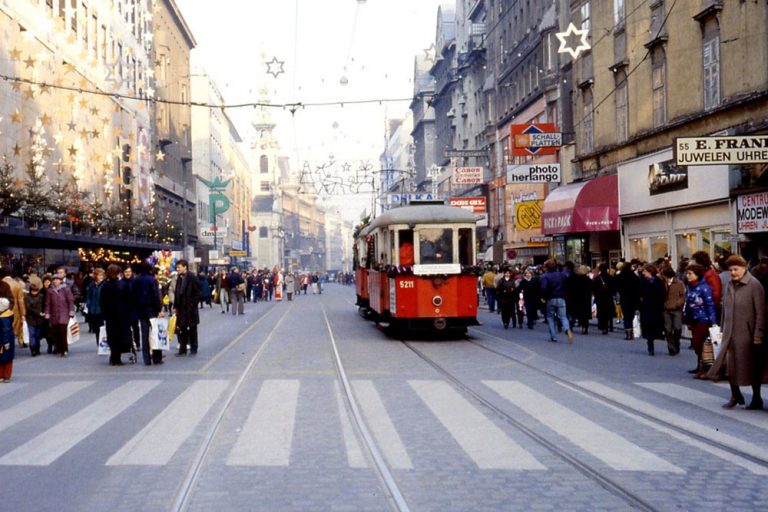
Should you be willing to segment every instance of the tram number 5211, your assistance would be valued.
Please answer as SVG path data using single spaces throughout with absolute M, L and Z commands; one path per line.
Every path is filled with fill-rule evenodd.
M 415 284 L 413 280 L 404 280 L 399 282 L 399 287 L 402 289 L 415 288 Z

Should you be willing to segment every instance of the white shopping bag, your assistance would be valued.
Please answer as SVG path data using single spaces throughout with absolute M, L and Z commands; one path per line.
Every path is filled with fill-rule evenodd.
M 151 350 L 170 350 L 170 342 L 168 328 L 168 318 L 152 318 L 150 321 L 149 342 Z
M 74 318 L 70 318 L 67 327 L 67 339 L 68 345 L 75 344 L 80 338 L 80 327 L 78 322 Z
M 24 345 L 29 345 L 30 341 L 29 327 L 27 321 L 23 319 L 22 343 Z
M 640 323 L 640 316 L 639 314 L 640 313 L 636 314 L 633 320 L 633 335 L 635 339 L 641 339 L 642 337 L 642 331 Z
M 110 355 L 110 348 L 107 341 L 107 335 L 105 326 L 101 326 L 99 329 L 99 336 L 98 349 L 97 351 L 98 355 Z
M 720 352 L 722 345 L 722 333 L 721 329 L 719 325 L 715 324 L 709 328 L 709 336 L 713 344 L 714 357 L 717 358 Z

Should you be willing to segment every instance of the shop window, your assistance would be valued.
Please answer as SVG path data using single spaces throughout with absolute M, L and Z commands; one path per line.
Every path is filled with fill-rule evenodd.
M 420 264 L 438 264 L 453 263 L 453 231 L 449 228 L 428 228 L 419 231 L 419 242 Z
M 651 256 L 649 261 L 653 262 L 660 258 L 666 258 L 669 254 L 669 242 L 668 237 L 664 236 L 656 236 L 651 241 Z
M 630 240 L 629 255 L 629 259 L 638 259 L 642 261 L 646 261 L 648 257 L 649 247 L 649 238 L 634 238 Z
M 714 251 L 714 256 L 713 260 L 716 261 L 720 259 L 726 259 L 734 253 L 734 249 L 730 230 L 725 230 L 721 231 L 712 231 L 712 236 Z
M 459 263 L 462 265 L 474 265 L 473 250 L 473 236 L 472 238 L 473 229 L 469 228 L 461 228 L 459 231 Z
M 682 257 L 686 257 L 690 258 L 692 254 L 698 250 L 698 244 L 696 234 L 692 232 L 687 232 L 680 234 L 676 234 L 676 253 L 678 261 Z
M 266 227 L 260 227 L 259 230 L 259 237 L 262 238 L 268 238 L 268 228 Z

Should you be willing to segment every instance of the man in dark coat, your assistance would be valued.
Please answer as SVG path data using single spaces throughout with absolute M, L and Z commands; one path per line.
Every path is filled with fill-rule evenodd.
M 188 345 L 191 355 L 197 354 L 198 346 L 198 338 L 197 327 L 199 320 L 198 304 L 200 299 L 201 291 L 199 282 L 195 275 L 188 271 L 188 262 L 184 260 L 179 260 L 176 265 L 177 277 L 175 292 L 174 311 L 177 317 L 176 326 L 179 337 L 179 349 L 178 356 L 186 355 Z
M 146 263 L 141 263 L 135 269 L 139 277 L 135 277 L 131 290 L 132 303 L 140 326 L 142 356 L 145 365 L 158 364 L 163 364 L 162 350 L 150 350 L 149 341 L 150 319 L 164 316 L 159 294 L 159 284 L 151 272 L 151 267 Z

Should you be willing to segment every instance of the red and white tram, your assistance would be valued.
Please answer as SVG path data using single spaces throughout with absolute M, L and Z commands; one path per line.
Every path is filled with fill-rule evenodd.
M 357 299 L 357 304 L 366 315 L 383 324 L 398 328 L 443 329 L 465 329 L 470 325 L 477 325 L 478 298 L 477 293 L 477 281 L 478 269 L 475 264 L 476 232 L 476 215 L 464 209 L 442 205 L 425 204 L 400 207 L 387 211 L 362 228 L 355 234 L 354 259 Z

